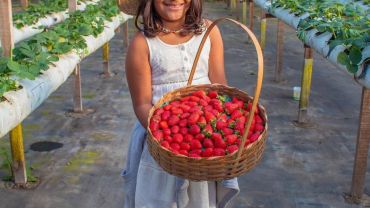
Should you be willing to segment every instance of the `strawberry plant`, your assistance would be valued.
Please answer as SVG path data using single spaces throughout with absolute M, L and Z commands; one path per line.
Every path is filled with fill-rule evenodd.
M 215 91 L 207 91 L 199 90 L 189 95 L 168 103 L 155 110 L 150 120 L 149 127 L 155 140 L 164 148 L 174 153 L 194 158 L 221 156 L 231 154 L 238 150 L 241 142 L 242 136 L 244 134 L 247 117 L 251 108 L 251 103 L 245 103 L 235 97 L 231 98 L 226 95 L 221 95 Z M 260 117 L 259 113 L 256 109 L 254 120 L 251 125 L 246 142 L 242 147 L 246 147 L 256 141 L 265 129 L 265 121 Z M 186 123 L 182 124 L 181 117 L 186 114 Z M 230 121 L 235 124 L 229 126 Z M 179 106 L 182 110 L 178 111 Z

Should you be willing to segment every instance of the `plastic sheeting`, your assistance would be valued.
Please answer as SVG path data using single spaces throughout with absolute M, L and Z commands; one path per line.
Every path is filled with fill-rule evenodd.
M 33 36 L 43 31 L 43 29 L 39 29 L 39 27 L 45 27 L 47 28 L 64 21 L 65 19 L 69 18 L 68 10 L 64 10 L 66 11 L 51 14 L 39 19 L 38 22 L 32 25 L 28 25 L 24 27 L 19 29 L 15 27 L 13 27 L 13 37 L 14 43 L 17 43 L 23 40 Z M 97 4 L 100 0 L 90 0 L 92 1 L 80 2 L 77 6 L 77 10 L 83 11 L 85 10 L 87 5 L 93 4 Z M 0 42 L 0 48 L 1 46 L 1 40 Z
M 114 17 L 111 22 L 106 22 L 104 31 L 96 38 L 89 36 L 85 37 L 88 46 L 86 54 L 80 55 L 76 51 L 60 56 L 59 61 L 53 63 L 56 66 L 51 66 L 48 70 L 44 72 L 34 80 L 19 80 L 20 83 L 23 88 L 19 90 L 5 93 L 4 97 L 7 101 L 0 102 L 0 138 L 6 134 L 20 123 L 33 111 L 45 101 L 49 96 L 53 92 L 62 84 L 65 82 L 76 66 L 82 59 L 95 51 L 111 39 L 112 39 L 115 34 L 114 30 L 131 17 L 121 12 L 118 16 Z
M 361 64 L 358 69 L 358 72 L 354 75 L 348 72 L 345 66 L 338 63 L 337 58 L 338 54 L 342 52 L 346 49 L 345 46 L 341 45 L 336 46 L 328 57 L 329 49 L 328 41 L 332 38 L 332 34 L 328 32 L 320 33 L 315 29 L 311 29 L 305 33 L 304 43 L 312 48 L 317 52 L 322 55 L 326 58 L 331 62 L 335 64 L 341 69 L 347 71 L 350 75 L 354 76 L 354 79 L 360 84 L 367 88 L 370 88 L 370 71 L 369 67 L 365 68 L 364 63 L 365 59 L 370 58 L 370 47 L 365 48 L 362 52 L 362 57 Z M 267 0 L 253 0 L 257 5 L 282 21 L 295 29 L 297 29 L 300 20 L 307 18 L 310 14 L 306 13 L 300 16 L 297 16 L 290 12 L 289 10 L 281 8 L 271 8 L 271 2 Z M 360 2 L 356 2 L 357 5 L 363 4 Z M 364 9 L 369 9 L 366 5 Z M 342 2 L 347 2 L 349 1 L 342 0 Z

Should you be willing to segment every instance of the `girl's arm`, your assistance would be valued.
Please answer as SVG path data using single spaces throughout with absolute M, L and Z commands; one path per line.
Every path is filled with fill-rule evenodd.
M 132 41 L 129 46 L 126 58 L 126 76 L 133 104 L 134 111 L 139 121 L 145 129 L 148 125 L 147 118 L 148 120 L 149 111 L 152 106 L 152 100 L 151 77 L 151 70 L 149 62 L 149 51 L 144 35 L 138 32 L 134 37 Z
M 215 26 L 211 32 L 209 36 L 210 36 L 211 46 L 209 58 L 209 78 L 212 84 L 213 83 L 217 83 L 225 85 L 227 85 L 227 83 L 224 70 L 224 55 L 223 42 L 220 31 L 219 30 L 217 26 Z M 209 26 L 212 22 L 208 20 L 206 20 L 206 21 Z

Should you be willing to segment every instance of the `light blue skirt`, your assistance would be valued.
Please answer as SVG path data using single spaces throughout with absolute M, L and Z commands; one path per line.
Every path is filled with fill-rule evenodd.
M 125 169 L 121 172 L 124 179 L 124 208 L 133 208 L 135 207 L 142 208 L 206 208 L 215 207 L 219 208 L 230 207 L 232 201 L 239 193 L 239 188 L 237 178 L 223 181 L 213 182 L 215 181 L 194 182 L 171 175 L 164 171 L 155 161 L 151 156 L 146 145 L 146 130 L 137 120 L 131 135 L 126 164 Z

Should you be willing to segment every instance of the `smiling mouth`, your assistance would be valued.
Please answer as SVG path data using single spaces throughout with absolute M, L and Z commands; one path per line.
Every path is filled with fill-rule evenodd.
M 177 9 L 181 8 L 184 4 L 185 3 L 178 4 L 168 3 L 164 3 L 164 5 L 172 9 Z

